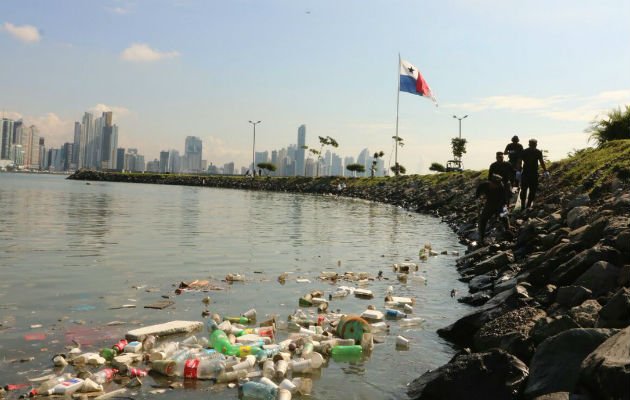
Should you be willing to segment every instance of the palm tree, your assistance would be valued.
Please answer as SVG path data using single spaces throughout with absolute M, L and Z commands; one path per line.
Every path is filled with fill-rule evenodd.
M 607 113 L 607 118 L 592 121 L 590 126 L 585 131 L 586 133 L 590 133 L 589 140 L 594 140 L 599 148 L 608 141 L 626 139 L 630 139 L 630 106 L 626 105 L 623 112 L 620 107 L 612 110 Z
M 365 166 L 361 164 L 355 163 L 354 164 L 350 164 L 346 166 L 346 169 L 352 172 L 353 172 L 353 177 L 356 177 L 356 172 L 361 173 L 365 172 Z
M 319 150 L 311 148 L 307 146 L 302 146 L 303 149 L 308 149 L 317 159 L 317 169 L 316 176 L 319 176 L 319 167 L 322 157 L 323 148 L 328 145 L 337 148 L 339 145 L 337 141 L 333 138 L 329 136 L 324 137 L 318 136 L 320 144 L 320 148 Z
M 379 152 L 374 153 L 371 168 L 371 177 L 373 178 L 375 174 L 376 168 L 378 163 L 378 159 L 379 159 L 384 156 L 384 152 L 383 151 L 379 151 Z

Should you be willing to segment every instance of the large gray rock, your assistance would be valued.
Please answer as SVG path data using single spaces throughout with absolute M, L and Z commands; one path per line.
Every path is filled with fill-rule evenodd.
M 540 343 L 548 338 L 556 335 L 562 332 L 572 329 L 580 328 L 580 325 L 568 315 L 561 315 L 554 317 L 549 317 L 538 320 L 531 332 L 531 335 L 535 343 Z
M 594 350 L 613 334 L 612 330 L 603 329 L 580 329 L 566 331 L 547 339 L 538 346 L 530 364 L 530 376 L 524 391 L 524 397 L 531 398 L 549 393 L 562 392 L 573 392 L 577 385 L 580 375 L 582 361 Z
M 569 235 L 570 242 L 579 243 L 584 247 L 591 247 L 600 241 L 604 235 L 604 232 L 608 224 L 608 218 L 602 217 L 589 224 L 584 225 L 570 232 Z
M 606 399 L 630 399 L 630 327 L 627 327 L 608 339 L 598 347 L 582 362 L 581 367 L 580 382 L 589 388 L 597 398 Z
M 591 297 L 592 292 L 588 289 L 581 286 L 575 286 L 565 286 L 558 288 L 556 298 L 556 302 L 561 305 L 568 307 L 572 307 L 580 304 L 584 301 Z
M 507 267 L 509 263 L 513 262 L 513 257 L 510 252 L 504 251 L 505 252 L 500 252 L 493 256 L 489 258 L 478 263 L 473 267 L 472 272 L 475 275 L 479 275 L 487 273 L 493 270 L 501 271 Z
M 599 319 L 596 326 L 610 328 L 622 328 L 630 325 L 630 288 L 620 288 L 599 312 Z
M 459 355 L 455 357 L 447 364 L 435 370 L 427 372 L 409 384 L 407 390 L 407 394 L 411 399 L 422 400 L 437 400 L 485 399 L 508 400 L 515 399 L 528 375 L 527 366 L 517 358 L 501 350 L 493 350 L 489 352 Z
M 575 281 L 574 285 L 582 286 L 590 290 L 595 297 L 605 294 L 617 288 L 617 283 L 620 271 L 620 268 L 613 264 L 605 261 L 599 261 L 595 263 L 583 274 Z
M 630 230 L 626 230 L 624 231 L 619 233 L 616 238 L 615 243 L 615 247 L 626 254 L 626 255 L 630 254 Z
M 474 336 L 474 347 L 475 351 L 486 351 L 493 348 L 500 348 L 526 362 L 530 359 L 534 348 L 533 343 L 530 339 L 530 333 L 537 320 L 546 317 L 546 312 L 542 310 L 531 307 L 524 307 L 511 311 L 483 325 Z
M 487 322 L 496 318 L 511 310 L 527 305 L 532 300 L 529 296 L 527 290 L 524 286 L 518 285 L 515 287 L 498 294 L 476 310 L 469 314 L 461 318 L 447 327 L 439 329 L 437 331 L 440 336 L 454 343 L 463 347 L 471 347 L 473 343 L 473 336 L 481 326 Z
M 495 280 L 497 276 L 496 272 L 489 272 L 484 274 L 476 276 L 470 280 L 468 284 L 470 293 L 474 293 L 480 291 L 492 289 Z
M 566 223 L 571 229 L 575 229 L 581 226 L 586 224 L 588 217 L 591 212 L 591 208 L 587 206 L 579 206 L 570 210 L 567 214 Z
M 602 307 L 596 300 L 590 299 L 592 300 L 587 300 L 580 305 L 574 307 L 569 310 L 569 315 L 580 327 L 585 328 L 590 328 L 595 327 L 598 318 L 598 314 Z
M 588 194 L 579 194 L 569 201 L 566 208 L 568 210 L 570 210 L 576 207 L 583 206 L 587 206 L 590 202 L 590 198 Z
M 558 266 L 551 275 L 549 283 L 566 286 L 571 284 L 581 275 L 596 262 L 601 261 L 607 261 L 618 265 L 621 258 L 618 250 L 607 246 L 602 246 L 582 251 L 569 260 Z

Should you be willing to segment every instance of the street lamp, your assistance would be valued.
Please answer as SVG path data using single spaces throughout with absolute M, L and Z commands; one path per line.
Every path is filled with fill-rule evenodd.
M 462 120 L 468 117 L 468 115 L 465 115 L 462 117 L 461 118 L 456 116 L 457 115 L 453 115 L 453 119 L 454 118 L 458 119 L 459 123 L 459 139 L 461 139 L 461 124 Z
M 253 138 L 252 157 L 252 176 L 255 176 L 255 143 L 256 129 L 256 125 L 262 122 L 260 120 L 255 122 L 249 120 L 249 123 L 253 125 Z

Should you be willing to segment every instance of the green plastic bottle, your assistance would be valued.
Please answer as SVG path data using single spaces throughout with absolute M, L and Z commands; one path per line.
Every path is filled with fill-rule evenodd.
M 238 350 L 233 347 L 224 331 L 216 329 L 210 336 L 209 341 L 212 348 L 216 350 L 217 352 L 228 355 L 235 355 Z
M 359 361 L 362 357 L 363 351 L 362 346 L 358 345 L 350 345 L 348 346 L 336 346 L 332 348 L 332 358 L 337 362 L 348 362 Z
M 241 316 L 237 317 L 224 317 L 224 320 L 230 321 L 232 323 L 245 324 L 249 324 L 250 322 L 250 321 L 247 317 Z

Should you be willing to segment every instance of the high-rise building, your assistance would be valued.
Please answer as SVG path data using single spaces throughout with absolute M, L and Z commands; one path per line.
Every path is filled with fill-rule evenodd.
M 46 158 L 47 152 L 45 146 L 45 139 L 42 137 L 39 138 L 38 153 L 38 158 L 37 169 L 42 170 L 46 168 Z
M 76 120 L 74 127 L 73 153 L 72 164 L 74 164 L 73 168 L 77 168 L 79 161 L 79 153 L 81 137 L 81 123 L 77 121 Z
M 146 171 L 149 172 L 156 173 L 160 172 L 160 161 L 157 159 L 152 160 L 154 161 L 149 161 L 146 165 Z
M 202 141 L 200 138 L 193 136 L 187 136 L 185 140 L 185 157 L 186 163 L 184 169 L 191 172 L 199 172 L 203 170 L 202 165 Z
M 356 174 L 359 176 L 369 176 L 371 165 L 371 159 L 369 151 L 366 147 L 365 149 L 364 149 L 360 152 L 358 157 L 357 158 L 357 163 L 363 165 L 365 169 L 365 172 Z
M 127 167 L 125 161 L 125 149 L 123 148 L 117 148 L 116 153 L 116 159 L 115 168 L 117 171 L 128 170 L 132 170 L 128 168 Z M 133 149 L 129 149 L 130 151 Z
M 353 173 L 347 170 L 346 167 L 352 164 L 354 164 L 354 158 L 350 156 L 351 157 L 345 157 L 344 159 L 343 176 L 353 176 Z
M 72 169 L 74 155 L 73 153 L 74 145 L 75 144 L 66 142 L 63 147 L 64 151 L 63 150 L 64 160 L 64 165 L 63 170 L 68 171 Z
M 81 124 L 81 132 L 79 144 L 78 168 L 93 168 L 92 164 L 93 154 L 92 150 L 93 146 L 93 132 L 94 128 L 93 123 L 93 116 L 91 113 L 85 112 Z
M 169 151 L 161 151 L 160 153 L 159 166 L 159 171 L 160 173 L 164 173 L 169 171 Z
M 168 172 L 173 173 L 180 173 L 181 171 L 181 158 L 179 152 L 173 149 L 169 151 L 168 162 Z
M 235 167 L 234 162 L 232 162 L 224 164 L 223 169 L 223 174 L 226 175 L 234 175 L 235 173 Z
M 334 153 L 333 152 L 331 159 L 331 166 L 330 175 L 335 176 L 342 176 L 344 175 L 343 170 L 343 165 L 342 160 L 340 156 Z
M 40 164 L 39 161 L 40 157 L 39 140 L 39 132 L 36 126 L 32 125 L 25 129 L 26 133 L 26 141 L 24 147 L 24 167 L 30 169 L 39 169 Z
M 10 155 L 11 145 L 13 141 L 14 131 L 14 121 L 6 118 L 2 118 L 0 124 L 0 159 L 4 159 L 7 160 L 11 159 Z
M 100 167 L 103 169 L 116 169 L 117 160 L 118 127 L 113 122 L 113 113 L 111 112 L 104 112 L 101 118 L 102 130 L 100 144 Z
M 304 147 L 306 144 L 306 127 L 303 123 L 298 129 L 297 146 L 295 157 L 294 156 L 296 168 L 295 175 L 297 176 L 305 174 L 305 151 Z

